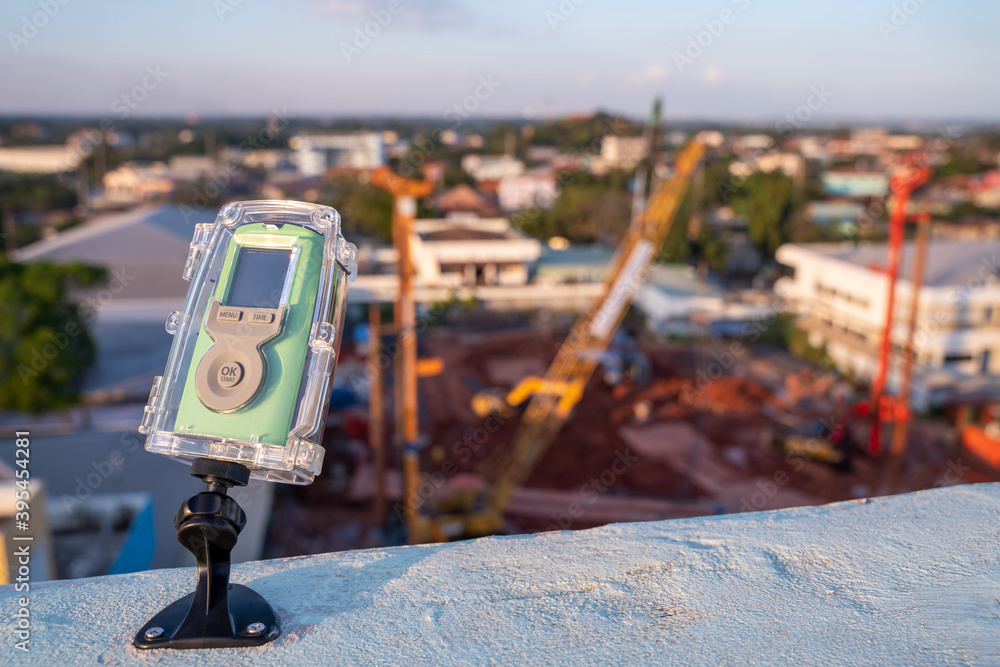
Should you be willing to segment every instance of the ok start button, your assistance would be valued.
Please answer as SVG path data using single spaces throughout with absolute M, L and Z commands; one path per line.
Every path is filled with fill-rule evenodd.
M 220 386 L 224 388 L 230 388 L 234 387 L 240 383 L 244 376 L 244 367 L 238 362 L 234 361 L 230 361 L 223 364 L 218 370 L 217 381 Z

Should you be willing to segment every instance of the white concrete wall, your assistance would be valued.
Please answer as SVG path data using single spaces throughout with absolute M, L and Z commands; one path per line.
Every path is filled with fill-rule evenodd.
M 0 627 L 12 665 L 215 665 L 492 664 L 648 664 L 881 665 L 996 664 L 1000 650 L 995 583 L 1000 577 L 993 531 L 1000 508 L 1000 484 L 979 484 L 814 507 L 683 520 L 612 524 L 597 529 L 495 537 L 445 544 L 359 550 L 237 565 L 231 579 L 260 593 L 278 613 L 282 634 L 272 642 L 257 648 L 137 651 L 131 638 L 156 611 L 193 590 L 197 575 L 192 567 L 86 580 L 34 584 L 26 594 L 8 586 L 0 590 Z M 29 609 L 30 653 L 15 649 L 21 607 Z M 967 468 L 958 460 L 939 483 L 958 484 Z

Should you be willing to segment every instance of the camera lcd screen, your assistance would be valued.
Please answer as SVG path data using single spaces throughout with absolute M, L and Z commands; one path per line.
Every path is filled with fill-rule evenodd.
M 239 250 L 228 294 L 226 305 L 236 307 L 265 308 L 277 308 L 280 304 L 281 297 L 292 254 L 292 250 L 279 250 L 255 248 L 243 248 Z

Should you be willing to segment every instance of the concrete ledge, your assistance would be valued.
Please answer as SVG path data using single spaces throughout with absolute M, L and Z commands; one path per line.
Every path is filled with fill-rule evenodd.
M 772 512 L 610 526 L 586 531 L 476 540 L 462 543 L 349 552 L 236 565 L 233 580 L 253 587 L 270 601 L 281 617 L 284 634 L 275 642 L 257 649 L 182 652 L 134 650 L 130 644 L 133 633 L 158 609 L 193 589 L 195 574 L 191 568 L 32 586 L 30 654 L 15 649 L 14 615 L 19 595 L 9 586 L 0 588 L 0 661 L 48 665 L 153 663 L 215 665 L 250 664 L 560 664 L 640 662 L 722 664 L 995 664 L 1000 657 L 1000 484 L 956 487 L 886 498 Z

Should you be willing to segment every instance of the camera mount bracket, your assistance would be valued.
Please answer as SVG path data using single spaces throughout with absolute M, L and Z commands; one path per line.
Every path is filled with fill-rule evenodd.
M 194 592 L 177 600 L 159 612 L 140 629 L 132 642 L 139 649 L 169 648 L 192 649 L 258 646 L 269 642 L 281 635 L 277 615 L 262 596 L 246 586 L 229 583 L 231 561 L 230 553 L 246 523 L 246 514 L 234 499 L 226 495 L 229 487 L 247 485 L 250 475 L 249 469 L 239 463 L 199 457 L 192 462 L 191 475 L 202 479 L 207 485 L 206 490 L 187 499 L 182 505 L 174 521 L 178 541 L 196 557 L 198 566 L 198 583 Z

